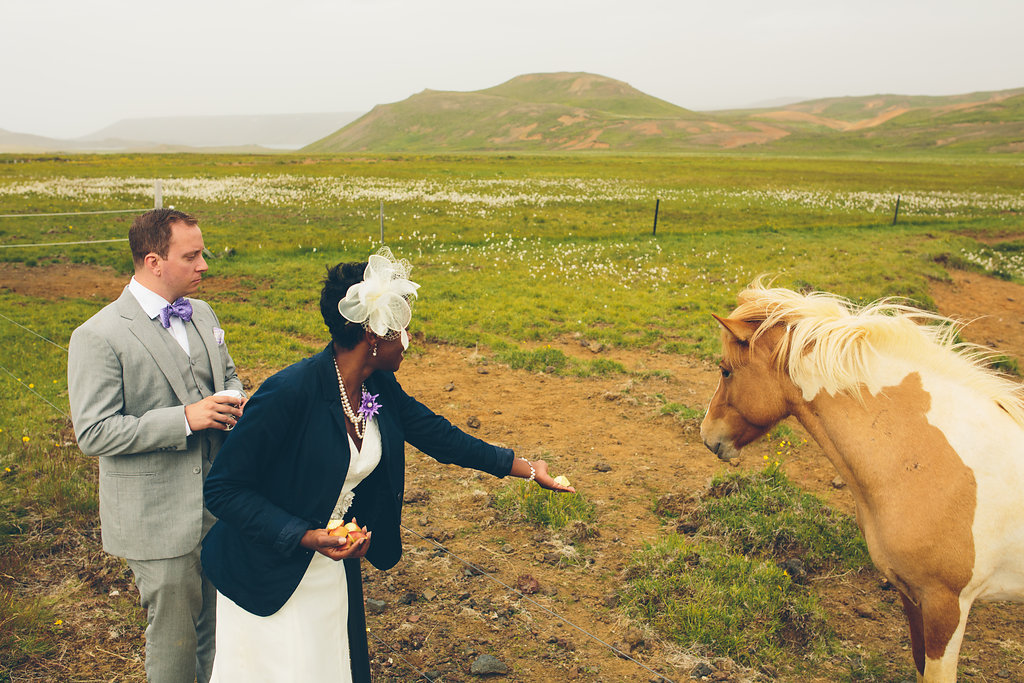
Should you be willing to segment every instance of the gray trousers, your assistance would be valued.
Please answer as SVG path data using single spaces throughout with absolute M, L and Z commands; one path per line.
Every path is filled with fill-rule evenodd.
M 200 547 L 185 556 L 156 560 L 127 560 L 141 596 L 141 605 L 147 612 L 145 669 L 149 683 L 208 683 L 212 670 L 215 648 L 216 590 L 203 572 L 200 561 Z

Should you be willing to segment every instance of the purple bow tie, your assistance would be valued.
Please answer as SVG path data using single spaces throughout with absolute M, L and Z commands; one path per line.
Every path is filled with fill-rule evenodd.
M 164 307 L 159 313 L 161 324 L 166 328 L 170 328 L 170 320 L 171 316 L 177 316 L 184 322 L 190 322 L 193 312 L 190 302 L 184 298 L 178 298 L 175 302 Z

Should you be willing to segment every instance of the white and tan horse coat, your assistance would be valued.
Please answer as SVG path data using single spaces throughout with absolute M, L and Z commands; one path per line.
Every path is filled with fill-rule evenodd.
M 858 521 L 874 564 L 901 593 L 910 628 L 913 653 L 919 681 L 955 681 L 958 656 L 970 607 L 977 598 L 1024 600 L 1024 402 L 1019 385 L 985 369 L 982 353 L 953 344 L 956 327 L 946 320 L 912 308 L 884 302 L 861 309 L 828 294 L 804 295 L 755 283 L 740 295 L 740 306 L 724 320 L 722 378 L 701 427 L 702 438 L 710 449 L 726 460 L 789 414 L 807 429 L 848 484 L 856 503 Z

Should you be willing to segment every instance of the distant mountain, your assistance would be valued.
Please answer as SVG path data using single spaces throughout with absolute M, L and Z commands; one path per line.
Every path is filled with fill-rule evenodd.
M 806 101 L 807 97 L 778 97 L 747 104 L 741 107 L 734 107 L 730 109 L 752 109 L 777 108 Z
M 497 86 L 470 92 L 425 90 L 402 101 L 377 106 L 362 116 L 354 112 L 255 116 L 207 116 L 128 119 L 81 138 L 61 140 L 0 130 L 0 153 L 88 152 L 92 151 L 265 153 L 278 149 L 298 149 L 310 153 L 568 152 L 592 150 L 627 153 L 666 153 L 704 151 L 761 151 L 787 154 L 946 153 L 1024 153 L 1024 88 L 948 96 L 913 96 L 889 94 L 860 97 L 839 97 L 797 102 L 780 101 L 751 108 L 707 112 L 692 111 L 641 92 L 626 83 L 599 75 L 562 72 L 519 76 Z
M 712 112 L 694 112 L 648 95 L 621 81 L 586 73 L 525 74 L 495 87 L 471 92 L 424 91 L 397 103 L 380 105 L 352 123 L 304 148 L 308 152 L 437 152 L 609 150 L 619 152 L 664 152 L 754 149 L 789 152 L 953 151 L 958 152 L 1024 152 L 1024 88 L 941 97 L 888 95 L 830 98 L 761 108 Z
M 360 112 L 339 112 L 341 113 L 235 116 L 203 116 L 126 119 L 91 134 L 73 139 L 60 139 L 0 130 L 0 153 L 95 152 L 229 152 L 237 153 L 268 152 L 277 149 L 297 149 L 316 140 L 359 117 Z
M 64 151 L 70 149 L 66 147 L 61 148 L 57 146 L 61 141 L 48 137 L 9 131 L 0 128 L 0 152 L 11 152 L 28 153 L 52 151 Z
M 255 145 L 246 145 L 215 147 L 192 147 L 181 145 L 172 145 L 141 141 L 110 138 L 93 141 L 84 141 L 77 139 L 59 139 L 7 131 L 0 129 L 0 154 L 95 153 L 117 152 L 122 153 L 180 153 L 184 152 L 209 153 L 269 153 L 276 150 Z
M 928 96 L 884 95 L 819 99 L 786 106 L 776 110 L 756 110 L 747 112 L 750 119 L 783 126 L 789 134 L 773 146 L 786 152 L 819 148 L 834 151 L 852 150 L 875 151 L 880 150 L 1015 153 L 1024 152 L 1024 88 L 982 92 L 948 96 Z
M 262 115 L 162 117 L 123 120 L 77 140 L 88 142 L 98 142 L 110 139 L 145 141 L 167 145 L 198 147 L 223 147 L 253 145 L 273 148 L 296 149 L 315 141 L 358 118 L 364 112 L 337 112 L 329 113 Z

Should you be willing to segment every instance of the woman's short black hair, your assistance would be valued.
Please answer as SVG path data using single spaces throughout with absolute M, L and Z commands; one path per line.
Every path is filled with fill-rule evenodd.
M 351 286 L 363 281 L 367 262 L 340 263 L 332 267 L 328 267 L 327 274 L 323 281 L 320 302 L 320 308 L 323 319 L 331 334 L 332 340 L 342 349 L 353 349 L 363 337 L 365 328 L 361 323 L 353 323 L 345 319 L 338 310 L 338 304 L 346 295 Z

